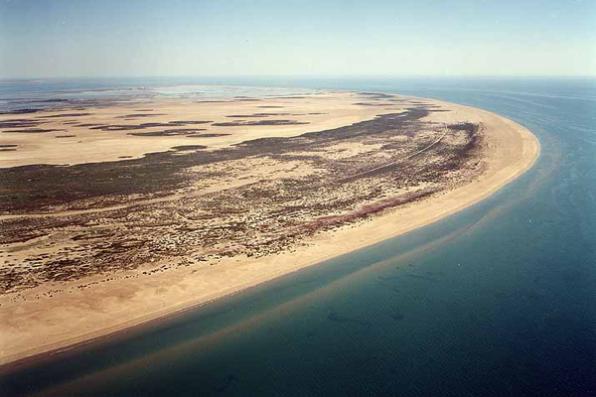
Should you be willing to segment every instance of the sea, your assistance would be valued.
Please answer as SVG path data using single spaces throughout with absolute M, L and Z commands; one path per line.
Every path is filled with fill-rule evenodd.
M 113 338 L 55 354 L 46 359 L 0 375 L 0 395 L 113 396 L 383 396 L 596 396 L 596 78 L 278 78 L 188 78 L 0 81 L 0 111 L 56 106 L 56 99 L 83 100 L 110 97 L 159 95 L 228 96 L 306 92 L 325 89 L 396 93 L 438 99 L 474 106 L 501 114 L 529 128 L 541 142 L 541 155 L 532 169 L 488 199 L 429 226 L 328 261 L 146 327 L 136 329 Z

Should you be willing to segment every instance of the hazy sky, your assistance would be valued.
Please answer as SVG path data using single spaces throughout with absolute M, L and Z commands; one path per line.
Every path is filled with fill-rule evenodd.
M 596 0 L 459 0 L 328 1 L 256 0 L 165 1 L 0 0 L 0 77 L 51 77 L 178 75 L 552 75 L 596 75 Z

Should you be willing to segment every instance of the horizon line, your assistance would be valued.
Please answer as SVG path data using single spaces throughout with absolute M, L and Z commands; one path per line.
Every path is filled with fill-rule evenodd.
M 505 78 L 524 79 L 544 79 L 549 78 L 572 79 L 595 79 L 596 75 L 566 75 L 568 74 L 554 75 L 549 74 L 541 75 L 501 75 L 497 74 L 493 75 L 465 75 L 451 74 L 447 75 L 437 74 L 414 74 L 410 75 L 402 74 L 343 74 L 339 75 L 323 74 L 272 74 L 268 75 L 264 74 L 220 74 L 222 75 L 198 74 L 194 75 L 190 74 L 162 75 L 157 74 L 139 75 L 124 75 L 70 76 L 29 76 L 7 77 L 0 76 L 0 81 L 20 81 L 43 80 L 72 80 L 79 79 L 83 80 L 102 79 L 150 79 L 171 78 L 220 79 L 277 79 L 281 78 L 294 79 L 371 79 L 400 78 L 406 79 L 427 78 L 442 78 L 449 79 L 453 78 L 464 79 L 501 79 Z

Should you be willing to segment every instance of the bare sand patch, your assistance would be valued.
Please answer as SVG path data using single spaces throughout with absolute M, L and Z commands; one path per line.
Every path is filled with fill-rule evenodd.
M 142 113 L 135 112 L 139 105 L 135 102 L 106 106 L 90 106 L 83 112 L 74 113 L 68 109 L 60 111 L 45 111 L 22 115 L 0 114 L 0 144 L 18 145 L 18 151 L 3 154 L 0 160 L 0 167 L 10 167 L 37 164 L 68 165 L 104 161 L 116 161 L 122 158 L 138 158 L 148 153 L 164 151 L 176 146 L 203 144 L 210 150 L 227 147 L 252 139 L 274 136 L 291 136 L 310 131 L 321 131 L 370 119 L 384 112 L 403 110 L 403 106 L 396 104 L 386 110 L 354 105 L 357 93 L 318 93 L 299 98 L 289 97 L 270 97 L 248 101 L 239 99 L 215 102 L 174 99 L 165 99 L 143 104 L 153 109 Z M 24 133 L 24 129 L 17 126 L 26 126 L 32 133 Z M 264 112 L 263 107 L 277 110 Z

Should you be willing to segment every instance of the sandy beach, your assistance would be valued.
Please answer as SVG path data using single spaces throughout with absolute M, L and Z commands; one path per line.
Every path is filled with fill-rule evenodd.
M 52 131 L 45 134 L 2 134 L 2 145 L 17 145 L 22 150 L 8 153 L 0 162 L 2 168 L 41 164 L 77 164 L 120 161 L 124 158 L 142 159 L 145 154 L 187 145 L 206 146 L 205 151 L 225 150 L 255 139 L 276 137 L 291 138 L 310 132 L 321 131 L 371 120 L 380 115 L 397 114 L 420 104 L 437 110 L 421 116 L 420 121 L 436 127 L 432 134 L 409 148 L 409 154 L 396 161 L 389 160 L 345 178 L 365 177 L 434 150 L 438 145 L 457 144 L 458 135 L 443 127 L 467 122 L 479 126 L 482 153 L 466 162 L 475 164 L 472 172 L 462 176 L 460 170 L 449 171 L 445 180 L 458 175 L 458 182 L 439 189 L 429 181 L 402 188 L 404 197 L 419 194 L 415 200 L 402 200 L 399 205 L 384 205 L 391 197 L 376 196 L 373 202 L 378 208 L 362 217 L 310 234 L 302 234 L 282 249 L 256 254 L 246 250 L 218 256 L 214 266 L 208 259 L 158 271 L 163 264 L 171 260 L 164 256 L 144 267 L 125 269 L 117 273 L 101 272 L 74 279 L 44 283 L 4 293 L 0 297 L 0 365 L 9 365 L 28 358 L 120 331 L 232 294 L 321 262 L 408 232 L 440 220 L 483 200 L 530 169 L 539 155 L 540 145 L 535 136 L 523 126 L 493 113 L 478 109 L 434 100 L 401 97 L 377 98 L 369 103 L 352 93 L 335 93 L 303 98 L 280 98 L 257 102 L 243 101 L 216 107 L 203 103 L 191 104 L 193 112 L 188 112 L 188 104 L 171 103 L 151 108 L 179 121 L 210 121 L 208 131 L 186 131 L 197 136 L 176 135 L 156 138 L 152 126 L 135 132 L 150 132 L 146 136 L 116 135 L 116 128 L 105 127 L 109 121 L 138 109 L 138 104 L 116 111 L 114 107 L 95 109 L 91 120 L 84 121 L 104 129 L 86 130 L 84 126 L 76 126 L 66 131 Z M 219 181 L 227 190 L 275 176 L 281 178 L 327 175 L 314 162 L 309 169 L 299 163 L 305 155 L 296 149 L 281 162 L 274 156 L 265 159 L 251 155 L 248 160 L 231 158 L 227 168 L 246 179 L 231 178 Z M 123 209 L 121 202 L 111 201 L 102 208 L 95 206 L 97 198 L 90 195 L 64 205 L 43 205 L 36 209 L 20 208 L 4 209 L 0 221 L 10 222 L 24 218 L 68 217 Z M 191 187 L 181 184 L 172 188 L 172 194 L 166 195 L 150 192 L 145 196 L 134 196 L 137 205 L 154 205 L 175 202 L 197 194 L 211 194 L 210 188 L 222 175 L 217 163 L 190 167 L 213 177 Z M 382 159 L 383 145 L 367 141 L 365 146 L 361 143 L 333 143 L 332 159 L 359 155 L 374 147 L 377 157 Z M 12 261 L 37 249 L 34 245 L 47 237 L 39 236 L 26 241 L 2 244 L 5 265 L 10 251 Z M 328 214 L 314 218 L 320 222 L 334 216 L 346 219 L 347 210 L 335 208 Z M 252 117 L 227 117 L 257 114 L 258 120 L 274 119 L 279 121 L 250 128 Z M 65 125 L 53 122 L 42 128 L 63 130 Z M 172 122 L 154 115 L 149 121 L 163 124 Z M 205 125 L 197 123 L 183 128 L 200 130 Z M 356 210 L 370 208 L 360 201 Z M 61 246 L 72 244 L 69 236 Z M 79 135 L 56 139 L 56 135 Z M 259 113 L 286 113 L 271 116 Z M 118 191 L 114 197 L 125 194 Z M 250 172 L 241 167 L 248 165 Z

